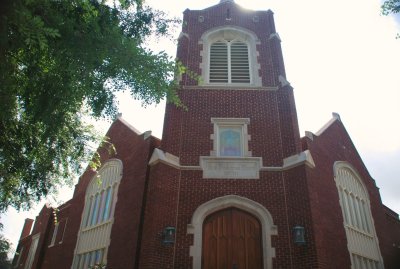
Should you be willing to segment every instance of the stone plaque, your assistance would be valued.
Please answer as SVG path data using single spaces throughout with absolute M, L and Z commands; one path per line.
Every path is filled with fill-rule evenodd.
M 202 156 L 200 159 L 200 165 L 203 171 L 203 178 L 207 178 L 246 179 L 259 179 L 259 172 L 262 165 L 262 158 L 258 157 L 217 157 Z

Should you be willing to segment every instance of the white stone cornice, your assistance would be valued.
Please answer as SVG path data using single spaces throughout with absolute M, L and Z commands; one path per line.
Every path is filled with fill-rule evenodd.
M 278 33 L 271 33 L 269 37 L 269 40 L 273 39 L 277 39 L 280 43 L 281 41 L 281 39 Z
M 278 80 L 279 78 L 279 82 L 280 82 L 282 87 L 288 86 L 289 85 L 290 87 L 290 84 L 284 76 L 280 75 L 279 74 Z
M 248 178 L 257 178 L 258 171 L 263 171 L 278 172 L 285 171 L 290 169 L 304 164 L 310 168 L 314 168 L 315 164 L 309 150 L 306 150 L 298 154 L 288 157 L 283 160 L 283 166 L 275 166 L 271 167 L 261 166 L 262 162 L 262 157 L 225 158 L 208 156 L 200 156 L 200 162 L 201 166 L 185 166 L 181 165 L 178 157 L 169 153 L 164 152 L 159 149 L 155 149 L 150 159 L 149 164 L 151 166 L 161 163 L 165 164 L 174 168 L 181 170 L 201 170 L 205 171 L 205 162 L 212 160 L 222 162 L 230 161 L 232 166 L 232 162 L 238 164 L 245 164 L 244 166 L 248 168 L 250 164 L 252 172 L 257 171 L 253 174 L 257 176 L 245 177 Z M 233 177 L 225 176 L 224 178 L 243 178 L 243 176 L 237 177 Z M 222 178 L 221 176 L 218 176 L 218 178 Z
M 200 166 L 184 166 L 180 165 L 179 157 L 176 156 L 172 154 L 168 153 L 156 148 L 153 152 L 153 153 L 148 164 L 151 166 L 155 165 L 158 163 L 163 163 L 177 169 L 184 170 L 201 170 Z
M 189 39 L 189 35 L 187 33 L 181 32 L 179 35 L 178 40 L 179 40 L 184 37 L 187 37 L 185 38 Z
M 284 159 L 283 162 L 283 166 L 271 167 L 263 167 L 262 166 L 261 171 L 269 171 L 274 172 L 285 171 L 290 169 L 304 164 L 310 168 L 314 168 L 315 164 L 311 155 L 311 153 L 308 149 L 298 154 L 293 155 Z
M 319 136 L 329 128 L 333 123 L 337 121 L 341 121 L 340 116 L 338 113 L 333 112 L 332 114 L 332 118 L 318 131 L 317 131 L 315 135 L 318 136 Z
M 311 152 L 308 150 L 306 150 L 300 153 L 289 157 L 284 159 L 283 167 L 281 167 L 285 170 L 287 170 L 300 165 L 304 164 L 311 168 L 315 168 L 315 164 L 311 155 Z

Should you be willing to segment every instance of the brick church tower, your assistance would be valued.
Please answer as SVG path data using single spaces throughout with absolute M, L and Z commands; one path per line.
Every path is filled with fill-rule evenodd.
M 199 82 L 187 76 L 181 77 L 179 95 L 186 108 L 178 108 L 171 104 L 167 104 L 161 148 L 155 150 L 150 162 L 151 166 L 148 197 L 145 214 L 143 237 L 150 239 L 162 227 L 176 227 L 176 241 L 174 246 L 160 250 L 156 240 L 144 240 L 141 252 L 140 268 L 154 268 L 158 264 L 168 264 L 168 268 L 189 268 L 193 261 L 193 268 L 232 268 L 272 268 L 273 258 L 277 268 L 290 268 L 291 263 L 304 264 L 302 268 L 310 268 L 313 260 L 300 262 L 304 256 L 311 257 L 315 254 L 313 248 L 302 249 L 292 243 L 292 228 L 311 223 L 308 201 L 305 192 L 304 165 L 314 165 L 308 151 L 302 152 L 301 147 L 293 91 L 286 78 L 279 35 L 276 33 L 272 11 L 249 11 L 230 1 L 221 1 L 217 5 L 201 10 L 185 10 L 182 31 L 179 38 L 177 57 L 188 69 L 200 74 L 203 79 Z
M 378 188 L 359 155 L 338 114 L 333 114 L 333 118 L 316 133 L 307 132 L 305 137 L 300 138 L 293 92 L 286 78 L 279 35 L 276 33 L 272 11 L 252 11 L 244 9 L 231 0 L 221 0 L 218 4 L 202 10 L 185 10 L 182 31 L 179 37 L 177 57 L 188 69 L 200 75 L 201 81 L 187 75 L 181 76 L 178 94 L 185 108 L 167 104 L 162 141 L 149 132 L 141 133 L 120 117 L 111 125 L 107 135 L 118 152 L 112 156 L 102 148 L 98 149 L 103 165 L 98 171 L 87 169 L 78 181 L 72 199 L 55 209 L 45 206 L 37 217 L 31 233 L 33 220 L 27 219 L 17 249 L 13 264 L 14 269 L 92 269 L 95 264 L 107 265 L 107 269 L 325 269 L 400 269 L 400 216 L 382 204 Z

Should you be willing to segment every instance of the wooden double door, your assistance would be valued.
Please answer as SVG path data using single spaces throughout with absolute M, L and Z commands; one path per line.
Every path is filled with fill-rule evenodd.
M 263 269 L 262 246 L 261 237 L 262 233 L 260 224 L 256 217 L 239 209 L 233 208 L 230 208 L 214 213 L 207 217 L 204 222 L 203 227 L 202 260 L 202 269 Z

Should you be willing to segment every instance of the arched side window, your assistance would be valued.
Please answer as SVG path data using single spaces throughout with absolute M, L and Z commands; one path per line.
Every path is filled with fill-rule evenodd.
M 353 269 L 362 269 L 366 268 L 377 269 L 383 268 L 382 259 L 371 213 L 368 193 L 358 173 L 348 164 L 344 162 L 338 162 L 334 164 L 335 180 L 338 189 L 344 222 L 344 224 L 352 266 Z
M 201 67 L 203 80 L 206 85 L 221 86 L 261 86 L 261 79 L 259 75 L 260 66 L 257 61 L 258 53 L 255 45 L 260 43 L 255 34 L 245 29 L 238 27 L 227 26 L 215 28 L 203 34 L 200 43 L 204 46 L 201 53 L 202 59 Z
M 110 241 L 111 230 L 113 222 L 113 218 L 119 184 L 122 176 L 122 161 L 115 159 L 106 162 L 89 184 L 86 191 L 85 201 L 85 205 L 82 218 L 81 225 L 78 237 L 73 265 L 73 269 L 85 269 L 96 264 L 106 264 L 107 251 Z

